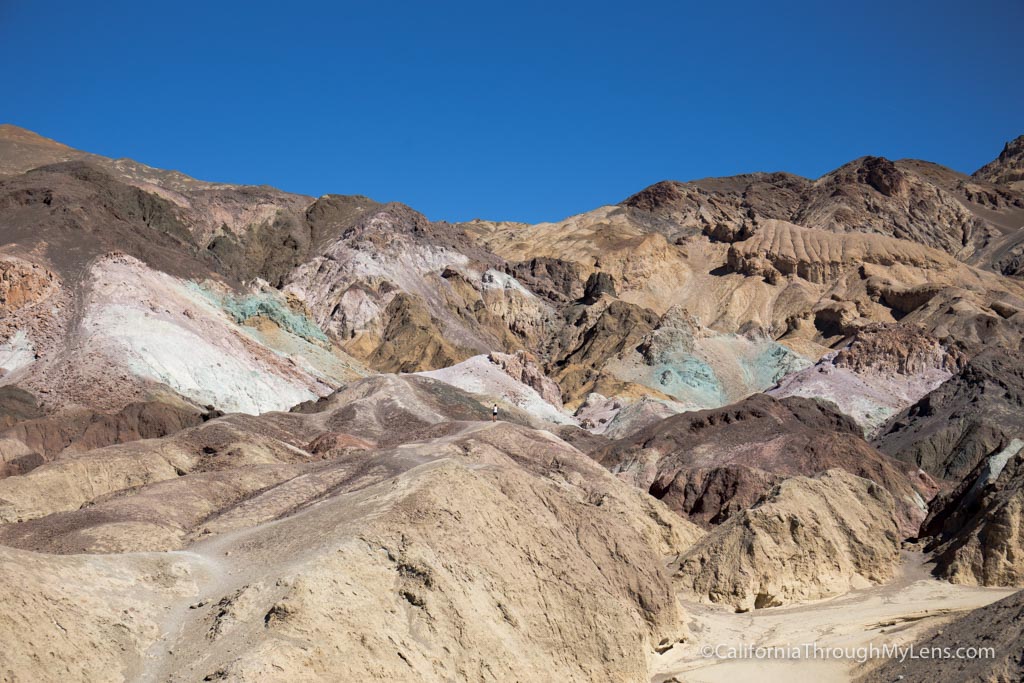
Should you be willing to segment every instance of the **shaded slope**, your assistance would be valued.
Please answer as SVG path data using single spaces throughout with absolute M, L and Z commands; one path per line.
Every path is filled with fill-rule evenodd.
M 1024 533 L 1021 523 L 1024 505 L 1024 433 L 985 459 L 952 490 L 936 497 L 932 502 L 929 516 L 922 528 L 921 535 L 927 539 L 927 550 L 935 553 L 935 574 L 957 583 L 997 586 L 1024 586 Z
M 701 524 L 721 524 L 751 506 L 784 479 L 838 468 L 873 481 L 891 493 L 902 534 L 914 536 L 924 515 L 924 500 L 935 491 L 929 479 L 872 448 L 861 437 L 855 422 L 820 403 L 801 398 L 787 398 L 780 401 L 764 395 L 757 395 L 725 408 L 675 415 L 590 453 L 594 458 L 620 477 L 659 498 L 678 513 Z
M 970 360 L 963 369 L 946 382 L 895 417 L 886 431 L 877 437 L 875 443 L 883 451 L 903 461 L 917 465 L 937 477 L 958 480 L 968 474 L 986 457 L 1000 449 L 1024 431 L 1024 367 L 1019 356 L 1000 350 L 984 351 Z

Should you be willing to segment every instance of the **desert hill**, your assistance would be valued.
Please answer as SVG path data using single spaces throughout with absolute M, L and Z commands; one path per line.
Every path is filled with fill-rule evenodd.
M 177 172 L 87 153 L 9 125 L 0 126 L 0 669 L 15 680 L 684 680 L 694 664 L 683 653 L 727 622 L 754 629 L 764 613 L 815 624 L 832 601 L 878 599 L 911 636 L 1024 585 L 1021 490 L 1024 439 L 1024 190 L 1020 187 L 1020 139 L 971 177 L 925 161 L 860 157 L 813 181 L 784 172 L 658 183 L 614 204 L 551 223 L 431 221 L 413 208 L 350 194 L 308 197 L 265 187 L 199 181 Z M 935 612 L 894 615 L 922 593 L 937 595 Z M 848 614 L 835 633 L 876 628 Z

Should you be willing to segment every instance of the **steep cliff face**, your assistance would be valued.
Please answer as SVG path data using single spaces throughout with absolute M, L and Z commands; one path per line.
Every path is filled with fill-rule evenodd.
M 955 489 L 936 498 L 932 503 L 929 516 L 922 528 L 921 535 L 928 540 L 928 548 L 936 554 L 936 574 L 958 583 L 992 586 L 1015 586 L 1024 584 L 1024 564 L 1019 559 L 1024 551 L 1024 534 L 1021 523 L 1024 512 L 1024 436 L 1018 436 L 1002 444 L 971 471 Z

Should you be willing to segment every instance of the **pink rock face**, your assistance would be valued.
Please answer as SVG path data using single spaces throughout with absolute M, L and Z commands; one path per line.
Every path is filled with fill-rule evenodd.
M 948 380 L 959 368 L 965 357 L 957 348 L 947 349 L 933 336 L 915 327 L 876 324 L 861 328 L 847 346 L 822 358 L 815 366 L 788 376 L 767 393 L 777 397 L 798 396 L 828 400 L 859 424 L 867 438 L 873 438 L 883 431 L 891 418 Z

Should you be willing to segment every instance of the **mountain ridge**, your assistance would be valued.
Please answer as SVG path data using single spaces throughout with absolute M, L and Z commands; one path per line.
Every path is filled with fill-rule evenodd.
M 208 182 L 131 161 L 97 157 L 10 127 L 0 129 L 0 578 L 23 588 L 0 593 L 0 639 L 25 645 L 0 654 L 0 669 L 34 680 L 97 677 L 102 670 L 152 680 L 351 679 L 641 681 L 688 676 L 697 643 L 743 626 L 726 610 L 763 614 L 829 622 L 822 638 L 875 632 L 855 609 L 837 622 L 834 607 L 876 600 L 892 611 L 922 591 L 937 597 L 890 637 L 909 638 L 957 611 L 985 604 L 1024 584 L 1019 522 L 1024 465 L 1020 416 L 1024 370 L 1023 195 L 1012 187 L 922 161 L 861 157 L 813 180 L 780 172 L 654 184 L 620 202 L 550 223 L 432 221 L 405 204 L 352 195 L 304 196 L 263 187 Z M 906 573 L 930 559 L 932 577 Z M 1008 146 L 996 175 L 1017 158 Z

